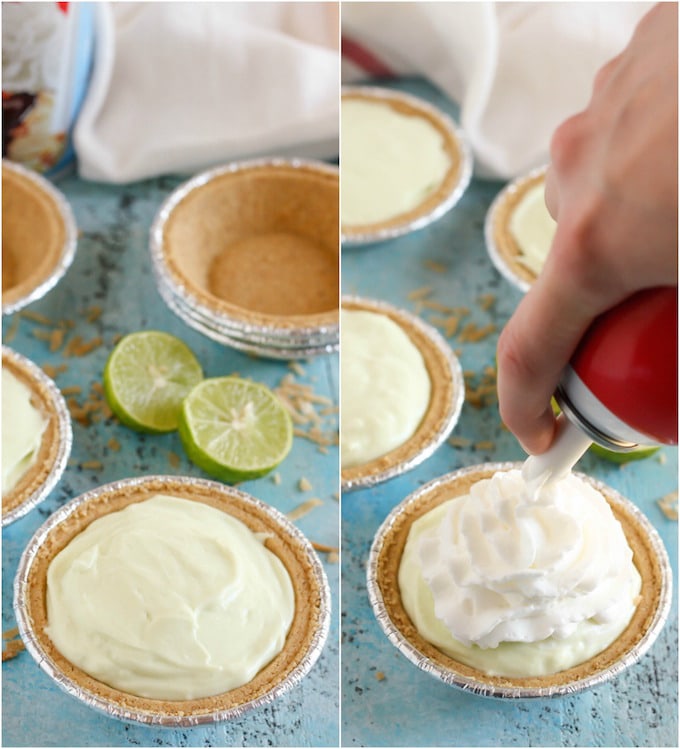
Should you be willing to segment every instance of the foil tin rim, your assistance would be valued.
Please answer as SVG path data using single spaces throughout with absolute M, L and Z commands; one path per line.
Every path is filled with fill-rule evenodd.
M 22 297 L 12 302 L 2 303 L 2 315 L 9 315 L 40 299 L 56 286 L 71 265 L 76 253 L 78 233 L 76 222 L 71 206 L 64 194 L 45 177 L 19 164 L 3 158 L 2 166 L 24 177 L 33 183 L 41 190 L 49 195 L 56 205 L 64 225 L 65 233 L 64 243 L 58 260 L 48 277 Z
M 524 187 L 528 182 L 545 175 L 549 166 L 545 164 L 534 169 L 514 179 L 504 186 L 494 198 L 487 211 L 484 223 L 484 237 L 488 254 L 494 266 L 503 277 L 523 293 L 528 292 L 532 284 L 517 274 L 509 264 L 499 250 L 495 238 L 494 226 L 497 212 L 505 201 Z
M 268 704 L 297 685 L 316 663 L 323 649 L 329 632 L 331 600 L 329 583 L 321 561 L 306 536 L 278 509 L 236 488 L 207 479 L 159 474 L 150 476 L 123 479 L 105 484 L 79 495 L 54 512 L 37 530 L 22 553 L 14 582 L 14 610 L 20 635 L 28 651 L 37 663 L 62 690 L 94 709 L 120 720 L 150 725 L 174 727 L 189 727 L 237 719 L 252 710 Z M 307 652 L 294 669 L 268 692 L 247 702 L 225 709 L 197 715 L 190 715 L 128 709 L 84 688 L 60 670 L 43 648 L 35 635 L 27 613 L 28 577 L 36 554 L 52 530 L 85 503 L 105 492 L 117 492 L 129 487 L 138 487 L 157 480 L 187 487 L 198 485 L 222 495 L 232 495 L 264 512 L 299 543 L 314 574 L 320 593 L 320 608 L 318 624 Z
M 59 446 L 56 458 L 44 483 L 39 487 L 20 504 L 2 516 L 2 524 L 3 528 L 23 516 L 47 498 L 58 483 L 64 472 L 72 449 L 73 433 L 70 414 L 63 396 L 51 378 L 36 364 L 26 357 L 7 346 L 2 345 L 2 357 L 15 362 L 29 373 L 31 377 L 41 384 L 50 397 L 57 416 L 57 430 L 59 437 Z
M 186 308 L 204 320 L 210 321 L 210 328 L 230 335 L 237 331 L 251 343 L 258 344 L 262 339 L 306 344 L 310 340 L 324 338 L 324 344 L 336 345 L 340 336 L 338 324 L 309 326 L 303 324 L 287 327 L 249 322 L 212 308 L 204 304 L 178 279 L 172 275 L 165 261 L 163 250 L 163 235 L 165 226 L 172 212 L 192 191 L 200 188 L 224 174 L 233 174 L 266 167 L 286 167 L 292 169 L 309 169 L 328 175 L 339 176 L 339 168 L 314 159 L 276 157 L 237 161 L 203 171 L 178 186 L 163 201 L 155 216 L 150 229 L 149 246 L 152 262 L 152 269 L 159 289 L 165 289 L 164 302 L 170 294 Z
M 429 675 L 453 687 L 484 697 L 516 700 L 520 699 L 551 698 L 574 694 L 599 685 L 613 678 L 638 661 L 649 650 L 666 622 L 671 608 L 672 588 L 672 574 L 666 549 L 658 533 L 646 516 L 636 505 L 604 482 L 581 473 L 575 473 L 599 491 L 606 491 L 608 497 L 631 514 L 647 535 L 659 562 L 662 574 L 660 599 L 652 621 L 642 639 L 629 651 L 607 669 L 567 684 L 542 687 L 504 686 L 492 685 L 481 680 L 472 678 L 434 661 L 409 642 L 393 623 L 386 608 L 377 580 L 378 563 L 385 538 L 400 514 L 417 503 L 425 493 L 450 481 L 480 471 L 503 471 L 521 467 L 522 462 L 491 462 L 465 467 L 436 478 L 419 488 L 394 507 L 376 532 L 370 549 L 367 566 L 367 584 L 369 601 L 379 625 L 388 639 L 409 661 Z
M 447 114 L 429 102 L 413 94 L 376 86 L 342 86 L 341 96 L 347 94 L 359 94 L 381 100 L 389 99 L 403 102 L 428 113 L 440 123 L 459 150 L 461 160 L 459 178 L 451 189 L 431 211 L 413 219 L 371 231 L 360 233 L 341 233 L 342 246 L 348 248 L 360 247 L 393 239 L 416 231 L 436 221 L 453 208 L 463 196 L 472 178 L 473 166 L 472 151 L 462 128 Z
M 344 295 L 341 302 L 352 302 L 360 304 L 368 304 L 372 307 L 387 312 L 394 312 L 405 318 L 429 339 L 446 361 L 453 385 L 454 395 L 447 405 L 446 417 L 438 431 L 434 432 L 422 450 L 378 472 L 366 476 L 341 481 L 341 491 L 345 493 L 361 489 L 370 488 L 408 472 L 427 459 L 442 445 L 459 420 L 465 397 L 465 388 L 462 367 L 458 358 L 446 340 L 438 330 L 418 316 L 402 308 L 385 301 L 350 295 Z
M 202 310 L 191 306 L 186 299 L 176 293 L 174 289 L 166 284 L 163 278 L 157 277 L 157 288 L 166 304 L 174 304 L 176 309 L 182 311 L 193 319 L 203 322 L 205 326 L 218 331 L 224 331 L 231 335 L 242 337 L 253 343 L 271 344 L 283 348 L 292 348 L 312 344 L 338 341 L 339 327 L 338 323 L 317 327 L 312 334 L 307 331 L 301 333 L 299 328 L 279 329 L 274 333 L 263 332 L 261 327 L 242 321 L 227 323 L 217 322 L 212 314 L 207 314 Z
M 215 327 L 208 321 L 201 317 L 193 310 L 185 306 L 164 287 L 159 284 L 158 291 L 170 310 L 191 327 L 217 342 L 247 353 L 268 358 L 285 360 L 292 359 L 307 358 L 319 355 L 332 353 L 339 349 L 339 340 L 325 342 L 321 340 L 312 339 L 296 344 L 292 343 L 288 345 L 274 339 L 253 340 L 238 330 L 231 330 Z
M 173 291 L 162 284 L 158 284 L 158 291 L 168 304 L 174 304 L 177 310 L 202 323 L 207 327 L 235 336 L 256 344 L 273 345 L 279 348 L 294 348 L 337 341 L 339 329 L 338 323 L 331 326 L 323 326 L 315 335 L 300 335 L 293 332 L 289 335 L 283 336 L 264 334 L 248 325 L 216 325 L 214 319 L 187 305 L 185 301 L 173 294 Z

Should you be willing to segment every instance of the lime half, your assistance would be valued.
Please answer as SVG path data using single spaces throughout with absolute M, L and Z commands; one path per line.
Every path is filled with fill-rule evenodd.
M 179 412 L 183 399 L 203 377 L 201 366 L 192 352 L 181 340 L 167 333 L 156 331 L 143 331 L 130 334 L 121 339 L 109 356 L 104 370 L 103 381 L 106 398 L 113 412 L 123 424 L 139 431 L 159 433 L 177 429 Z
M 208 474 L 222 481 L 230 483 L 261 477 L 273 469 L 287 456 L 292 444 L 292 421 L 287 411 L 277 396 L 264 385 L 236 377 L 223 377 L 204 380 L 194 388 L 184 401 L 179 418 L 179 434 L 188 457 Z

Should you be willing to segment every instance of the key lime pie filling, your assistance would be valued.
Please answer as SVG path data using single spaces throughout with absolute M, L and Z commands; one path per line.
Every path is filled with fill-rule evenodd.
M 526 291 L 540 274 L 552 244 L 557 225 L 548 210 L 545 201 L 545 177 L 546 169 L 542 168 L 510 183 L 499 195 L 492 205 L 487 218 L 486 237 L 492 258 L 500 271 L 519 287 Z
M 347 296 L 342 300 L 341 323 L 341 380 L 342 408 L 340 441 L 342 490 L 348 491 L 387 480 L 413 467 L 427 458 L 448 435 L 458 419 L 464 396 L 464 385 L 459 362 L 446 342 L 435 329 L 414 315 L 381 301 Z
M 415 433 L 427 410 L 430 401 L 431 383 L 422 354 L 400 325 L 384 315 L 366 310 L 343 310 L 341 314 L 342 347 L 341 372 L 341 386 L 343 397 L 343 410 L 341 424 L 341 467 L 348 468 L 364 464 L 382 456 L 401 445 Z
M 116 481 L 83 494 L 53 513 L 30 541 L 19 562 L 14 605 L 20 632 L 29 652 L 58 685 L 87 704 L 125 720 L 166 725 L 193 725 L 238 717 L 245 711 L 267 703 L 299 682 L 319 658 L 330 624 L 330 595 L 325 572 L 310 543 L 294 525 L 273 508 L 236 489 L 216 482 L 186 477 L 154 476 Z
M 553 241 L 557 225 L 548 211 L 545 201 L 545 183 L 538 183 L 527 190 L 510 217 L 509 230 L 519 249 L 517 260 L 536 276 L 540 274 Z
M 490 696 L 535 697 L 570 693 L 607 680 L 640 658 L 653 642 L 668 616 L 671 598 L 670 564 L 658 534 L 635 506 L 612 489 L 581 474 L 571 474 L 538 490 L 528 489 L 518 463 L 476 465 L 436 479 L 417 490 L 392 511 L 375 536 L 368 567 L 369 596 L 376 615 L 387 636 L 411 662 L 447 683 Z
M 93 521 L 52 560 L 47 575 L 47 633 L 58 650 L 69 660 L 91 676 L 115 688 L 142 697 L 165 700 L 187 700 L 214 695 L 244 685 L 282 650 L 294 613 L 294 593 L 289 574 L 280 560 L 240 521 L 212 507 L 173 496 L 159 494 Z
M 54 383 L 35 363 L 6 346 L 2 346 L 2 522 L 4 526 L 19 518 L 48 496 L 61 477 L 70 453 L 72 440 L 71 421 L 64 398 Z
M 341 219 L 343 238 L 351 241 L 355 235 L 370 234 L 399 227 L 408 230 L 410 224 L 427 216 L 449 197 L 460 181 L 464 181 L 464 160 L 457 134 L 440 113 L 415 98 L 387 91 L 376 97 L 374 89 L 347 89 L 343 94 L 341 104 Z
M 3 498 L 14 490 L 30 468 L 36 463 L 42 440 L 47 424 L 47 417 L 34 405 L 32 391 L 4 366 L 2 372 L 2 494 Z

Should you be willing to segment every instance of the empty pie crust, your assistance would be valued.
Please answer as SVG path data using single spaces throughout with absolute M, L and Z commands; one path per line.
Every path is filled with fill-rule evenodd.
M 575 692 L 608 680 L 639 659 L 651 645 L 665 622 L 670 606 L 670 567 L 663 544 L 655 530 L 639 509 L 608 486 L 584 475 L 579 475 L 604 495 L 621 526 L 633 553 L 633 561 L 642 579 L 641 598 L 629 624 L 622 634 L 602 652 L 581 664 L 552 675 L 524 678 L 492 676 L 458 661 L 443 653 L 423 638 L 411 621 L 401 601 L 398 579 L 398 573 L 402 555 L 412 523 L 438 505 L 455 497 L 466 495 L 473 484 L 499 471 L 522 467 L 520 462 L 473 466 L 436 479 L 420 489 L 395 508 L 382 525 L 373 542 L 368 565 L 368 584 L 371 603 L 380 624 L 390 640 L 412 663 L 445 682 L 486 696 L 507 697 L 544 697 Z
M 485 236 L 488 251 L 495 266 L 505 278 L 522 291 L 527 291 L 535 281 L 537 277 L 533 271 L 521 262 L 522 251 L 510 229 L 510 222 L 513 212 L 529 191 L 536 186 L 545 182 L 547 167 L 542 167 L 512 182 L 500 192 L 493 202 L 487 214 L 485 225 Z
M 381 103 L 401 114 L 423 118 L 443 136 L 444 147 L 450 161 L 448 170 L 440 184 L 418 205 L 409 211 L 398 214 L 388 220 L 369 224 L 342 225 L 342 244 L 366 244 L 396 237 L 420 228 L 439 218 L 456 204 L 469 184 L 472 172 L 472 159 L 470 150 L 461 132 L 449 117 L 429 103 L 414 96 L 393 90 L 376 87 L 359 86 L 342 88 L 342 100 L 362 100 Z
M 21 517 L 46 497 L 58 481 L 62 474 L 71 451 L 72 433 L 70 417 L 63 397 L 51 379 L 34 363 L 7 347 L 2 346 L 2 367 L 13 375 L 31 391 L 31 404 L 40 412 L 47 422 L 36 458 L 12 490 L 2 497 L 2 522 L 3 526 Z
M 343 308 L 349 310 L 362 310 L 384 315 L 400 326 L 422 355 L 431 383 L 430 401 L 427 410 L 414 434 L 404 443 L 385 454 L 366 463 L 341 469 L 342 492 L 371 486 L 394 477 L 414 467 L 429 457 L 446 438 L 458 420 L 465 394 L 461 367 L 449 345 L 437 331 L 418 317 L 382 301 L 347 296 L 342 299 Z
M 311 668 L 316 661 L 325 641 L 329 626 L 329 590 L 324 571 L 309 542 L 285 517 L 266 504 L 236 489 L 210 481 L 183 477 L 156 476 L 124 480 L 103 486 L 74 500 L 53 515 L 36 534 L 22 557 L 17 578 L 16 614 L 22 639 L 35 659 L 61 687 L 91 706 L 119 718 L 164 725 L 195 725 L 236 717 L 249 709 L 269 702 L 298 682 Z M 252 532 L 266 535 L 265 546 L 281 560 L 290 575 L 295 595 L 295 614 L 282 651 L 247 684 L 217 695 L 198 699 L 176 701 L 144 698 L 120 691 L 93 678 L 66 659 L 55 647 L 45 631 L 47 620 L 46 596 L 48 568 L 53 558 L 78 534 L 97 518 L 160 493 L 204 503 L 227 513 L 245 524 Z
M 284 344 L 302 330 L 312 337 L 333 330 L 337 342 L 339 303 L 339 182 L 337 168 L 311 161 L 272 160 L 237 163 L 206 172 L 180 186 L 161 207 L 151 231 L 151 251 L 159 283 L 171 292 L 174 302 L 186 310 L 185 321 L 194 316 L 216 330 L 245 340 L 263 333 Z
M 3 315 L 12 312 L 41 297 L 57 283 L 72 261 L 76 247 L 76 227 L 71 210 L 64 196 L 45 178 L 19 165 L 3 159 L 2 170 L 2 295 Z

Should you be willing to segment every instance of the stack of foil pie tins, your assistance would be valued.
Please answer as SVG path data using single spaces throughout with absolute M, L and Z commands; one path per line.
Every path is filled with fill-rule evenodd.
M 170 309 L 188 325 L 214 340 L 245 352 L 270 358 L 283 359 L 305 358 L 337 351 L 339 347 L 339 309 L 324 311 L 318 314 L 281 316 L 259 314 L 222 301 L 202 292 L 182 270 L 170 255 L 167 248 L 167 235 L 168 225 L 179 205 L 212 184 L 226 179 L 247 180 L 259 170 L 275 170 L 295 176 L 305 175 L 331 183 L 339 180 L 337 167 L 314 161 L 298 159 L 262 159 L 233 163 L 200 173 L 174 190 L 161 205 L 152 224 L 150 235 L 150 249 L 153 270 L 160 295 Z

